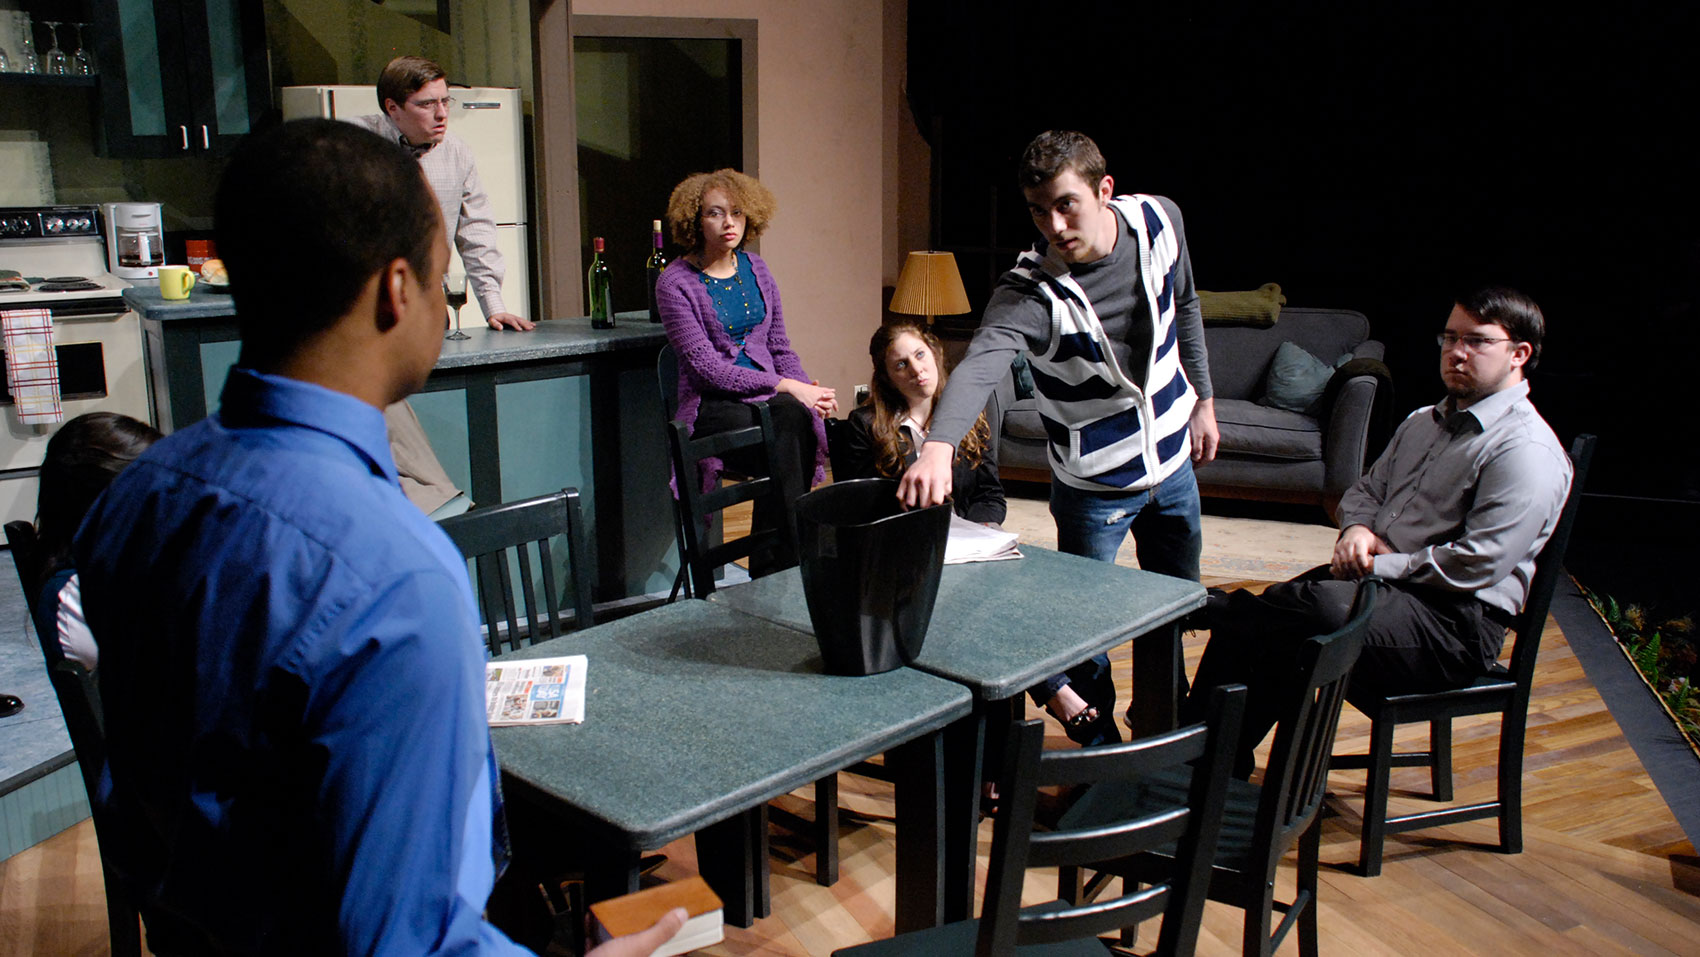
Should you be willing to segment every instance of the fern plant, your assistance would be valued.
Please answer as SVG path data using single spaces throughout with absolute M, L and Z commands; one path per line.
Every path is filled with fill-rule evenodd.
M 1693 640 L 1693 619 L 1687 616 L 1666 620 L 1653 627 L 1645 609 L 1638 605 L 1621 603 L 1611 596 L 1584 589 L 1586 596 L 1635 666 L 1666 705 L 1682 732 L 1696 748 L 1700 750 L 1700 693 L 1694 689 L 1700 678 L 1700 650 Z

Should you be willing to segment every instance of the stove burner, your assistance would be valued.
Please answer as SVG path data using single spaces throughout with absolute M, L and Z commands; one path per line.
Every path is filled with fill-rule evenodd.
M 34 287 L 36 292 L 52 293 L 57 292 L 75 292 L 99 290 L 105 288 L 99 284 L 81 276 L 48 277 Z

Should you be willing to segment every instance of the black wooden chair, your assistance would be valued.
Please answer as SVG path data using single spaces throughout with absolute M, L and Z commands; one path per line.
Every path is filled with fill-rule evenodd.
M 1244 686 L 1231 686 L 1213 691 L 1207 723 L 1127 743 L 1082 749 L 1043 750 L 1044 722 L 1026 720 L 1011 727 L 1001 779 L 1002 808 L 995 821 L 982 916 L 834 952 L 863 957 L 917 953 L 995 955 L 1018 953 L 1104 955 L 1098 936 L 1162 915 L 1157 955 L 1193 954 L 1199 931 L 1210 867 L 1222 823 L 1223 803 L 1245 704 Z M 1171 865 L 1148 885 L 1114 899 L 1081 906 L 1058 901 L 1022 908 L 1021 899 L 1027 868 L 1076 865 L 1166 847 Z M 1135 787 L 1137 781 L 1164 774 L 1183 775 L 1188 781 L 1164 801 L 1126 808 L 1126 813 L 1092 820 L 1087 826 L 1035 832 L 1034 823 L 1040 788 L 1087 786 L 1118 791 Z
M 754 476 L 739 476 L 736 480 L 705 492 L 697 479 L 703 459 L 724 457 L 727 453 L 758 448 L 763 464 L 773 462 L 774 430 L 766 403 L 756 403 L 757 425 L 702 437 L 693 437 L 686 425 L 673 419 L 667 423 L 670 455 L 677 486 L 677 518 L 682 573 L 688 570 L 686 592 L 689 597 L 704 598 L 716 589 L 714 574 L 725 565 L 740 559 L 749 559 L 753 574 L 758 568 L 769 572 L 794 565 L 796 550 L 789 521 L 778 521 L 773 528 L 754 528 L 744 536 L 711 544 L 707 531 L 712 521 L 728 507 L 767 499 L 767 507 L 780 514 L 791 505 L 783 500 L 781 488 L 765 466 Z
M 564 536 L 573 588 L 573 626 L 579 629 L 593 625 L 592 576 L 578 491 L 569 487 L 558 492 L 485 508 L 478 508 L 438 523 L 477 570 L 474 581 L 492 655 L 564 634 L 552 541 Z M 516 604 L 514 586 L 516 568 L 521 600 Z
M 92 809 L 98 845 L 108 847 L 114 831 L 101 810 L 94 805 L 105 754 L 103 714 L 95 678 L 79 664 L 65 659 L 59 646 L 57 633 L 36 629 L 47 670 L 67 726 Z M 106 895 L 111 953 L 116 957 L 139 957 L 141 950 L 138 907 L 114 870 L 106 863 L 103 853 L 102 866 Z M 39 600 L 38 590 L 43 563 L 33 525 L 25 520 L 6 523 L 4 529 L 33 622 Z
M 676 488 L 675 527 L 681 565 L 668 600 L 670 604 L 682 590 L 687 598 L 705 598 L 716 590 L 715 573 L 725 565 L 739 559 L 763 560 L 768 572 L 795 564 L 796 549 L 789 522 L 780 521 L 775 529 L 753 529 L 745 536 L 711 545 L 709 528 L 724 510 L 738 504 L 769 498 L 769 507 L 779 511 L 791 505 L 783 501 L 779 484 L 767 474 L 751 477 L 726 472 L 723 477 L 732 482 L 704 493 L 697 478 L 701 460 L 735 450 L 761 447 L 763 463 L 772 461 L 773 427 L 765 402 L 753 404 L 758 411 L 758 425 L 695 439 L 684 424 L 673 419 L 677 406 L 678 367 L 676 354 L 670 344 L 662 347 L 657 363 L 657 374 Z M 838 794 L 836 774 L 815 782 L 816 817 L 810 828 L 817 847 L 816 877 L 819 884 L 829 887 L 837 882 L 839 866 L 838 835 Z M 766 806 L 756 811 L 751 828 L 766 833 Z
M 1317 955 L 1316 899 L 1318 884 L 1321 809 L 1332 748 L 1351 668 L 1359 656 L 1380 581 L 1369 578 L 1359 587 L 1351 620 L 1336 632 L 1306 641 L 1282 685 L 1275 736 L 1261 783 L 1230 780 L 1223 827 L 1209 883 L 1208 897 L 1244 909 L 1242 953 L 1269 957 L 1296 925 L 1299 929 L 1300 953 L 1306 957 Z M 1131 789 L 1091 789 L 1061 817 L 1061 826 L 1081 826 L 1133 807 L 1171 802 L 1189 786 L 1186 774 L 1158 775 Z M 1158 878 L 1172 865 L 1164 853 L 1151 853 L 1092 866 L 1101 872 L 1088 887 L 1087 897 L 1101 890 L 1109 874 L 1144 883 Z M 1277 865 L 1296 841 L 1299 849 L 1296 892 L 1291 903 L 1273 899 Z M 1078 882 L 1075 873 L 1061 873 L 1065 895 Z M 1281 922 L 1271 932 L 1274 911 L 1282 912 Z
M 1522 852 L 1521 804 L 1523 759 L 1528 708 L 1541 638 L 1555 588 L 1563 573 L 1562 565 L 1596 442 L 1593 435 L 1579 435 L 1571 445 L 1573 484 L 1559 520 L 1536 560 L 1536 569 L 1523 611 L 1514 619 L 1511 667 L 1502 673 L 1479 678 L 1465 688 L 1432 693 L 1386 696 L 1349 702 L 1372 720 L 1370 753 L 1334 756 L 1333 769 L 1368 769 L 1358 861 L 1363 877 L 1381 873 L 1385 835 L 1491 817 L 1498 819 L 1501 852 L 1510 854 Z M 1433 801 L 1452 802 L 1451 721 L 1455 717 L 1498 712 L 1501 716 L 1495 801 L 1386 817 L 1392 767 L 1429 767 Z M 1393 735 L 1397 724 L 1429 722 L 1429 747 L 1427 751 L 1393 752 Z

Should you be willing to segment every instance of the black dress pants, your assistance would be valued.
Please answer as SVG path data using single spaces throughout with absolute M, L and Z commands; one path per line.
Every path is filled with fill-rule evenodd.
M 757 500 L 752 519 L 752 531 L 778 528 L 781 521 L 787 523 L 791 542 L 796 542 L 794 502 L 809 489 L 816 464 L 817 442 L 813 421 L 815 413 L 789 394 L 778 394 L 766 401 L 775 434 L 771 475 L 778 484 L 784 505 L 778 510 L 767 500 Z M 737 400 L 704 397 L 693 425 L 693 435 L 706 436 L 753 426 L 759 421 L 754 405 Z M 728 468 L 747 475 L 758 476 L 770 474 L 760 452 L 755 449 L 740 449 L 723 460 Z M 762 558 L 752 557 L 750 570 L 753 577 L 796 565 L 795 545 L 789 553 Z
M 1203 720 L 1209 690 L 1223 684 L 1244 683 L 1249 692 L 1236 769 L 1249 774 L 1255 749 L 1276 722 L 1279 703 L 1289 689 L 1300 644 L 1309 638 L 1333 632 L 1348 623 L 1358 583 L 1333 580 L 1327 566 L 1320 566 L 1289 582 L 1272 585 L 1261 594 L 1213 591 L 1205 609 L 1211 635 L 1182 713 L 1185 721 Z M 1348 698 L 1434 691 L 1461 687 L 1491 670 L 1503 643 L 1508 617 L 1469 594 L 1392 580 L 1379 592 L 1360 657 L 1350 679 Z

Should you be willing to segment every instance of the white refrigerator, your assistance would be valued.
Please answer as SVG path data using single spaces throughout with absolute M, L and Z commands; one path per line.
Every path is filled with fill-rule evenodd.
M 528 251 L 529 241 L 526 201 L 522 103 L 519 89 L 512 88 L 450 88 L 454 101 L 448 129 L 468 143 L 475 157 L 478 175 L 488 195 L 497 226 L 497 245 L 507 269 L 501 289 L 507 310 L 531 320 L 546 318 L 533 315 Z M 339 120 L 380 113 L 375 88 L 368 85 L 290 86 L 281 89 L 281 106 L 284 119 L 322 116 Z M 462 324 L 470 326 L 485 319 L 474 296 L 462 311 Z M 465 271 L 451 241 L 451 271 Z

